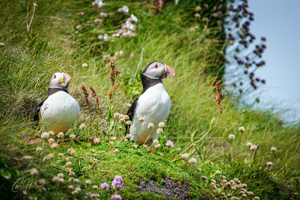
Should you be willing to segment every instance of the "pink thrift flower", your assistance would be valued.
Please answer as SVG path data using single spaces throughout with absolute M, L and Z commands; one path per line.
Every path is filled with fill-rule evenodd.
M 100 139 L 98 138 L 93 138 L 92 141 L 92 143 L 99 143 L 100 141 Z

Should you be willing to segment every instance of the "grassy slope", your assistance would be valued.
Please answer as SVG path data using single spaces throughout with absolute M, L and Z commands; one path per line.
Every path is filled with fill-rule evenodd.
M 102 59 L 102 51 L 112 54 L 120 50 L 124 50 L 125 54 L 124 58 L 118 59 L 115 66 L 123 72 L 117 82 L 122 85 L 117 91 L 114 102 L 114 110 L 120 112 L 126 110 L 124 104 L 132 101 L 133 91 L 141 91 L 141 84 L 130 81 L 137 67 L 139 58 L 130 59 L 129 55 L 133 52 L 140 53 L 143 46 L 145 50 L 141 68 L 154 60 L 162 61 L 173 67 L 177 74 L 175 78 L 164 80 L 164 84 L 172 100 L 172 108 L 163 137 L 176 141 L 176 146 L 186 147 L 190 142 L 190 135 L 195 129 L 200 129 L 202 134 L 206 131 L 212 118 L 218 116 L 218 111 L 213 100 L 215 76 L 206 76 L 203 70 L 222 59 L 222 51 L 216 47 L 216 40 L 201 29 L 195 33 L 191 33 L 188 28 L 191 23 L 185 24 L 185 19 L 193 13 L 194 5 L 190 4 L 190 12 L 175 9 L 171 6 L 167 8 L 156 17 L 140 14 L 141 5 L 134 3 L 127 3 L 131 10 L 140 20 L 137 26 L 138 34 L 136 38 L 122 38 L 111 41 L 109 51 L 105 43 L 101 49 L 94 38 L 97 33 L 83 31 L 79 33 L 74 30 L 75 26 L 88 20 L 97 11 L 90 11 L 90 2 L 79 3 L 66 0 L 51 2 L 46 1 L 36 2 L 39 6 L 36 12 L 30 34 L 26 34 L 26 7 L 24 3 L 9 1 L 2 3 L 6 11 L 1 14 L 5 20 L 1 21 L 1 42 L 5 43 L 5 49 L 1 49 L 1 79 L 4 83 L 0 86 L 1 100 L 1 131 L 2 151 L 7 151 L 4 144 L 11 140 L 11 136 L 34 131 L 27 120 L 24 121 L 24 113 L 29 110 L 31 104 L 37 104 L 31 99 L 43 100 L 46 95 L 50 75 L 57 71 L 63 71 L 69 73 L 72 78 L 70 92 L 83 102 L 80 88 L 82 84 L 88 87 L 93 86 L 97 92 L 105 113 L 108 102 L 107 94 L 110 87 L 108 73 L 110 69 Z M 236 155 L 238 148 L 242 150 L 241 159 L 247 154 L 246 142 L 250 141 L 255 144 L 260 144 L 259 150 L 256 156 L 262 165 L 268 161 L 273 161 L 274 165 L 270 174 L 283 185 L 289 187 L 299 179 L 299 154 L 299 125 L 283 127 L 278 119 L 269 113 L 255 112 L 250 109 L 239 110 L 236 105 L 237 99 L 232 97 L 222 102 L 224 111 L 216 129 L 200 145 L 203 163 L 216 163 L 214 167 L 206 169 L 216 170 L 224 164 L 224 150 L 229 148 Z M 239 126 L 244 126 L 246 130 L 241 144 L 237 130 Z M 227 137 L 230 133 L 238 136 L 230 147 Z M 272 159 L 269 148 L 276 146 L 278 150 Z M 80 11 L 85 11 L 84 20 L 77 18 L 76 14 Z M 80 67 L 83 62 L 89 63 L 88 69 Z M 238 172 L 233 171 L 231 176 L 239 176 Z M 261 186 L 263 191 L 269 187 Z M 82 117 L 80 122 L 85 122 Z M 217 31 L 212 28 L 211 32 Z

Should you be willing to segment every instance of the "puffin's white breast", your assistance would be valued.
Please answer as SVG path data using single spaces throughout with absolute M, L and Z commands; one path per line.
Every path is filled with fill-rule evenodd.
M 40 107 L 41 122 L 44 126 L 45 131 L 53 131 L 56 133 L 60 132 L 64 132 L 70 128 L 70 127 L 74 122 L 78 116 L 80 111 L 80 107 L 79 104 L 72 96 L 65 92 L 61 91 L 59 91 L 49 96 L 43 104 L 41 108 Z
M 164 122 L 168 116 L 170 111 L 171 106 L 171 102 L 170 98 L 163 85 L 163 84 L 159 83 L 147 89 L 139 98 L 136 107 L 135 113 L 132 121 L 132 125 L 130 128 L 130 133 L 132 136 L 131 141 L 135 141 L 138 136 L 137 144 L 138 143 L 140 144 L 145 142 L 152 138 L 157 138 L 156 130 L 159 122 Z M 154 127 L 150 130 L 148 127 L 148 123 L 153 123 Z M 145 121 L 142 123 L 138 120 L 140 117 L 144 117 Z

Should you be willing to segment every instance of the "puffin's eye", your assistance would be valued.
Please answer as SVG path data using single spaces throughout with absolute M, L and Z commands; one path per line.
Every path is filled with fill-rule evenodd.
M 157 63 L 154 68 L 158 68 L 158 67 Z
M 55 79 L 56 78 L 56 74 L 54 74 L 53 78 Z

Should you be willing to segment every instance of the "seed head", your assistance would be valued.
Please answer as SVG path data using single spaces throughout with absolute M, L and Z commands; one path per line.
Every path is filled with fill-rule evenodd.
M 115 142 L 111 141 L 108 143 L 112 146 L 114 143 Z
M 126 139 L 130 139 L 132 136 L 129 134 L 127 134 L 126 137 Z
M 59 178 L 64 178 L 64 174 L 62 173 L 60 173 L 56 176 Z
M 73 134 L 71 136 L 70 134 L 70 139 L 73 140 L 77 137 Z
M 195 12 L 199 12 L 203 9 L 199 6 L 196 6 L 195 10 L 197 11 Z
M 134 149 L 137 149 L 137 145 L 132 145 L 133 150 Z
M 53 143 L 51 146 L 52 149 L 57 149 L 58 148 L 58 144 L 57 143 Z
M 60 183 L 64 183 L 64 179 L 63 178 L 59 178 L 58 182 Z
M 75 172 L 69 172 L 69 176 L 74 176 L 75 174 Z
M 120 118 L 119 123 L 124 123 L 125 121 L 125 119 L 124 118 Z
M 91 181 L 90 180 L 86 180 L 85 183 L 87 185 L 91 185 Z
M 74 188 L 74 186 L 70 185 L 68 186 L 68 190 L 72 191 Z
M 56 176 L 54 176 L 52 180 L 54 183 L 58 182 L 59 180 L 60 179 Z
M 78 179 L 74 179 L 73 182 L 77 184 L 81 183 L 80 182 L 80 180 Z
M 197 12 L 194 16 L 196 17 L 194 18 L 201 18 L 200 14 L 198 13 Z
M 249 192 L 246 192 L 248 196 L 253 196 L 255 194 L 251 191 L 247 191 Z
M 231 134 L 227 137 L 231 140 L 234 140 L 235 139 L 235 135 Z
M 74 190 L 80 192 L 81 192 L 81 188 L 78 187 Z
M 122 130 L 122 126 L 119 126 L 118 129 L 121 130 Z
M 122 117 L 126 120 L 129 120 L 129 116 L 128 115 L 124 115 L 124 117 Z
M 158 128 L 156 131 L 157 134 L 162 134 L 163 133 L 163 129 L 162 128 Z
M 148 146 L 144 144 L 142 147 L 145 149 L 147 149 Z
M 110 137 L 112 138 L 109 140 L 114 141 L 116 140 L 116 137 Z
M 126 123 L 126 125 L 131 126 L 132 124 L 132 123 L 129 119 Z
M 48 140 L 49 144 L 53 144 L 55 141 L 55 140 L 51 138 Z
M 257 148 L 257 146 L 255 145 L 253 145 L 249 148 L 252 150 L 256 150 Z
M 140 117 L 139 120 L 140 122 L 144 122 L 145 121 L 144 117 Z
M 117 119 L 119 119 L 120 115 L 119 113 L 114 113 L 114 117 Z
M 221 173 L 222 172 L 218 170 L 214 173 L 217 175 L 220 175 Z
M 207 180 L 207 177 L 205 176 L 201 176 L 202 181 L 203 180 Z
M 189 154 L 185 153 L 186 154 L 182 154 L 181 157 L 183 159 L 187 160 L 189 158 Z
M 126 105 L 127 108 L 130 108 L 131 106 L 130 102 L 129 104 L 128 102 Z
M 271 150 L 273 152 L 277 151 L 277 148 L 276 147 L 272 147 Z
M 71 193 L 73 197 L 74 196 L 78 195 L 79 192 L 76 190 Z
M 161 144 L 157 144 L 156 146 L 155 144 L 155 148 L 157 148 L 161 147 Z
M 117 149 L 116 148 L 113 152 L 117 154 L 119 153 L 119 150 Z
M 86 128 L 85 127 L 85 124 L 81 124 L 79 128 L 82 129 Z
M 149 130 L 150 129 L 154 127 L 154 124 L 153 123 L 149 123 L 148 126 Z
M 249 148 L 253 145 L 251 142 L 248 142 L 247 145 Z
M 83 63 L 82 66 L 83 68 L 88 67 L 88 64 L 87 63 Z
M 268 166 L 270 167 L 274 164 L 272 162 L 268 162 L 267 165 Z
M 243 127 L 239 127 L 239 131 L 242 132 L 246 131 L 245 130 L 245 128 Z
M 44 132 L 43 134 L 42 132 L 41 138 L 44 139 L 48 139 L 50 137 L 48 132 Z
M 56 134 L 52 131 L 50 131 L 48 132 L 50 136 L 54 136 Z
M 153 143 L 155 145 L 159 144 L 159 142 L 156 138 L 155 140 L 154 138 Z
M 72 178 L 71 176 L 68 180 L 68 182 L 73 182 L 74 180 L 73 176 Z
M 30 170 L 31 175 L 34 176 L 38 175 L 38 170 L 34 168 Z
M 261 199 L 257 196 L 258 197 L 254 197 L 254 200 L 259 200 Z
M 190 165 L 193 165 L 197 163 L 196 159 L 194 158 L 192 158 L 188 161 Z
M 98 189 L 98 186 L 97 185 L 93 185 L 93 189 L 96 190 Z
M 37 147 L 36 150 L 37 152 L 41 152 L 43 149 L 41 147 Z
M 159 128 L 164 128 L 165 127 L 165 123 L 163 122 L 161 122 L 158 124 Z
M 66 162 L 66 164 L 69 168 L 72 164 L 72 162 Z

